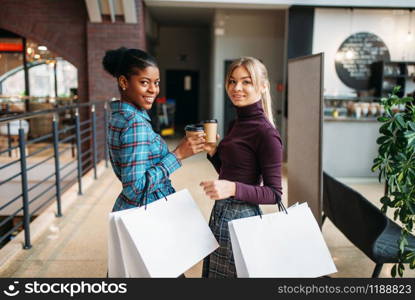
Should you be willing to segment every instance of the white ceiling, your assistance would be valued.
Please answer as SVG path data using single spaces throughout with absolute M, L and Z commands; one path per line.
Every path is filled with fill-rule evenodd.
M 137 23 L 137 15 L 135 3 L 135 0 L 85 0 L 90 22 L 99 23 L 103 21 L 103 16 L 109 16 L 112 23 L 116 21 L 116 16 L 121 16 L 125 23 Z
M 211 24 L 214 14 L 215 9 L 286 9 L 293 5 L 318 6 L 328 6 L 337 7 L 335 6 L 348 7 L 352 6 L 359 7 L 404 7 L 406 8 L 415 7 L 415 0 L 322 0 L 264 0 L 144 0 L 147 9 L 152 17 L 158 24 L 162 25 L 179 26 L 183 25 L 202 26 Z
M 415 1 L 411 0 L 317 0 L 215 0 L 143 0 L 151 16 L 161 25 L 207 25 L 211 23 L 215 9 L 220 8 L 245 9 L 286 9 L 292 5 L 324 6 L 369 7 L 394 7 L 415 8 Z M 85 0 L 90 22 L 103 22 L 103 19 L 109 19 L 113 22 L 120 17 L 127 23 L 137 23 L 137 13 L 135 4 L 135 0 Z
M 347 7 L 384 7 L 407 8 L 415 8 L 415 1 L 411 0 L 143 0 L 147 6 L 166 6 L 170 7 L 175 6 L 221 8 L 240 8 L 238 9 L 247 8 L 286 8 L 293 5 L 316 6 L 330 6 L 334 7 L 338 6 Z

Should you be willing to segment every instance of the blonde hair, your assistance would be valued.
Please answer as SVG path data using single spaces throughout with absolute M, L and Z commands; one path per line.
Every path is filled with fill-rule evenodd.
M 233 62 L 230 66 L 227 73 L 225 83 L 226 89 L 228 92 L 229 81 L 234 69 L 241 66 L 246 68 L 250 75 L 255 89 L 261 94 L 261 103 L 264 110 L 266 116 L 270 123 L 275 127 L 273 116 L 272 107 L 272 101 L 270 91 L 270 85 L 268 77 L 268 73 L 266 68 L 264 64 L 257 59 L 252 57 L 241 57 Z

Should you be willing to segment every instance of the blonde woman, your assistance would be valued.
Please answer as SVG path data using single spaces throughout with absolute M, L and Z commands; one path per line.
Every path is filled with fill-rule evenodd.
M 271 106 L 270 86 L 266 68 L 259 60 L 251 57 L 244 57 L 232 62 L 226 77 L 226 91 L 237 112 L 237 118 L 230 124 L 228 132 L 218 146 L 209 144 L 205 144 L 205 149 L 208 153 L 208 158 L 219 174 L 219 179 L 214 181 L 205 181 L 200 184 L 206 193 L 212 200 L 216 200 L 211 215 L 209 225 L 219 243 L 220 247 L 208 257 L 204 261 L 202 276 L 208 278 L 231 278 L 236 277 L 236 272 L 227 222 L 232 220 L 260 214 L 259 204 L 274 204 L 281 199 L 282 191 L 281 178 L 282 156 L 282 145 L 280 136 L 274 124 Z

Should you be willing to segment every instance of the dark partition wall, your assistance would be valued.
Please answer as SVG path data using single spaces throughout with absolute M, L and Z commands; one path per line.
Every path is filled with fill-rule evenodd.
M 323 98 L 323 53 L 315 55 L 309 56 L 289 60 L 288 65 L 288 134 L 287 138 L 288 144 L 288 204 L 291 205 L 297 202 L 307 202 L 320 225 L 321 223 L 322 199 L 322 120 Z
M 288 10 L 288 18 L 287 41 L 287 58 L 291 59 L 308 55 L 312 54 L 313 41 L 314 27 L 314 7 L 306 6 L 299 6 L 293 5 Z M 284 115 L 287 119 L 288 115 L 288 99 L 286 94 L 284 99 L 285 103 L 284 108 Z
M 288 38 L 287 53 L 289 59 L 312 54 L 313 37 L 314 29 L 314 7 L 293 6 L 289 8 L 288 34 Z

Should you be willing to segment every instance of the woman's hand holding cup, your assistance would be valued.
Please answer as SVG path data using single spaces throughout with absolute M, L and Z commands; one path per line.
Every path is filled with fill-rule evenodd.
M 219 139 L 219 135 L 217 133 L 218 124 L 216 119 L 209 119 L 211 120 L 206 120 L 202 121 L 203 125 L 204 131 L 206 134 L 206 143 L 204 149 L 210 156 L 212 156 L 216 153 L 217 143 Z
M 173 152 L 179 160 L 182 160 L 193 155 L 204 151 L 205 139 L 206 134 L 202 131 L 185 137 L 181 140 L 179 144 Z
M 204 145 L 204 149 L 211 157 L 216 153 L 217 147 L 218 146 L 217 143 L 210 143 L 206 142 Z M 220 137 L 220 136 L 218 133 L 216 136 L 216 140 L 219 141 Z

